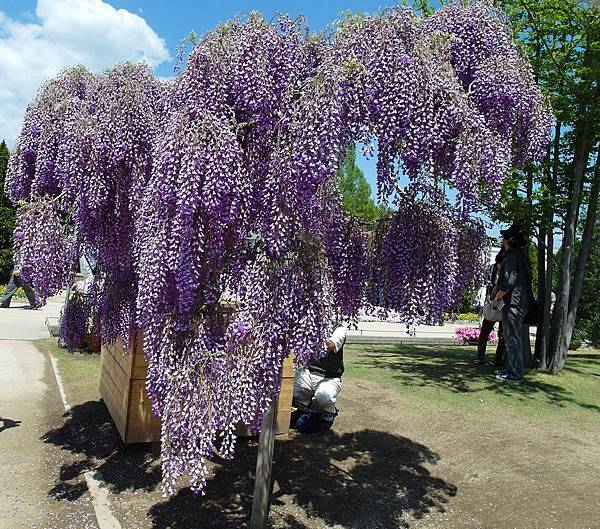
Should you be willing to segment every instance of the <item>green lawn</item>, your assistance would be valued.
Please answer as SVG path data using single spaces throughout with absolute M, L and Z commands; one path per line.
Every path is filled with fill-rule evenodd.
M 421 412 L 439 413 L 441 408 L 445 407 L 467 411 L 479 411 L 485 403 L 486 414 L 503 413 L 508 409 L 520 415 L 539 417 L 557 425 L 574 424 L 597 424 L 600 410 L 600 350 L 584 349 L 570 356 L 564 370 L 558 376 L 532 371 L 526 373 L 526 381 L 521 385 L 512 385 L 495 380 L 492 367 L 471 365 L 471 361 L 475 356 L 476 348 L 472 346 L 434 345 L 387 345 L 353 344 L 345 347 L 346 359 L 345 380 L 368 379 L 387 385 L 404 395 L 413 406 Z M 493 355 L 490 347 L 488 357 Z
M 347 385 L 352 380 L 368 379 L 392 388 L 404 397 L 404 402 L 421 413 L 437 413 L 452 409 L 478 413 L 485 406 L 487 415 L 509 411 L 521 415 L 536 417 L 557 425 L 576 425 L 597 424 L 600 410 L 600 350 L 584 349 L 570 356 L 564 370 L 558 376 L 532 371 L 526 373 L 526 382 L 516 386 L 494 380 L 493 368 L 472 365 L 471 361 L 475 354 L 475 346 L 435 345 L 393 345 L 349 344 L 346 348 L 346 372 L 343 379 Z M 70 353 L 56 345 L 56 340 L 48 339 L 37 342 L 57 359 L 59 371 L 64 382 L 69 403 L 73 404 L 99 399 L 98 383 L 100 374 L 99 354 Z
M 80 352 L 68 353 L 65 348 L 58 347 L 56 339 L 46 339 L 37 341 L 38 347 L 50 352 L 57 362 L 58 369 L 64 385 L 67 401 L 71 405 L 81 404 L 91 400 L 100 400 L 99 388 L 100 370 L 100 356 L 96 354 L 78 353 Z

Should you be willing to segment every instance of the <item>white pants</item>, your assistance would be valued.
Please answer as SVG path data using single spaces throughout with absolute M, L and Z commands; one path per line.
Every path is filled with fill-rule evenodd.
M 95 265 L 95 260 L 81 256 L 79 259 L 80 270 L 84 280 L 83 283 L 82 290 L 84 294 L 87 294 L 92 283 L 94 278 L 94 275 L 92 271 L 92 261 Z
M 336 414 L 335 406 L 336 398 L 341 390 L 342 384 L 340 378 L 325 378 L 324 376 L 312 373 L 306 368 L 296 370 L 293 398 L 295 402 L 300 405 L 306 407 L 329 414 Z

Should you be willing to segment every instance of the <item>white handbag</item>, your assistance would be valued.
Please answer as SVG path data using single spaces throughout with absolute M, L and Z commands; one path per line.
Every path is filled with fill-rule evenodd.
M 492 305 L 493 301 L 494 300 L 488 299 L 484 305 L 483 310 L 483 317 L 489 321 L 497 322 L 502 320 L 502 309 L 504 305 L 504 301 L 500 300 L 496 309 L 494 309 Z

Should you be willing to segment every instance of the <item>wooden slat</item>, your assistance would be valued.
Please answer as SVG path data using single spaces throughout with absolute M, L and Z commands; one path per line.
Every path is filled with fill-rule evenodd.
M 124 408 L 117 398 L 114 395 L 114 387 L 111 380 L 105 375 L 106 371 L 102 371 L 104 376 L 101 376 L 100 387 L 100 393 L 118 431 L 122 439 L 125 440 L 126 428 L 126 416 L 124 412 Z
M 105 371 L 103 374 L 101 387 L 102 387 L 104 393 L 102 395 L 104 398 L 106 392 L 106 397 L 110 399 L 115 406 L 116 406 L 120 416 L 126 419 L 127 399 L 127 395 L 120 393 L 121 388 L 117 388 L 112 381 Z
M 293 362 L 294 360 L 294 354 L 292 353 L 286 358 L 284 360 L 282 367 L 282 374 L 283 378 L 294 377 L 295 375 L 295 370 Z
M 101 386 L 101 393 L 105 404 L 111 413 L 111 416 L 117 428 L 123 437 L 126 430 L 126 416 L 122 413 L 122 409 L 118 402 L 114 397 L 110 391 L 106 386 Z
M 113 344 L 102 345 L 102 350 L 111 355 L 115 361 L 128 376 L 131 373 L 133 356 L 130 353 L 126 355 L 123 354 L 124 352 L 122 341 L 118 340 Z
M 128 443 L 141 442 L 154 442 L 160 440 L 161 424 L 160 419 L 152 414 L 151 409 L 136 408 L 135 413 L 131 409 L 129 417 L 126 436 Z
M 145 380 L 133 380 L 131 383 L 131 404 L 134 405 L 144 405 L 151 406 L 151 401 L 146 391 L 145 386 Z
M 101 394 L 108 408 L 114 423 L 123 441 L 127 443 L 127 430 L 128 416 L 127 411 L 129 406 L 130 394 L 130 382 L 127 373 L 124 371 L 123 366 L 127 367 L 126 362 L 119 363 L 119 351 L 123 349 L 116 344 L 113 346 L 103 347 L 101 353 L 101 358 L 102 362 L 100 388 Z
M 147 366 L 142 366 L 134 365 L 130 377 L 133 380 L 138 380 L 145 381 L 145 380 L 147 376 Z
M 111 383 L 116 389 L 118 395 L 127 396 L 128 390 L 128 378 L 121 368 L 110 354 L 103 352 L 101 358 L 101 369 L 103 377 L 108 377 Z
M 283 411 L 279 410 L 277 414 L 276 421 L 276 435 L 284 435 L 289 433 L 290 422 L 291 418 L 291 411 Z
M 291 408 L 292 402 L 293 392 L 293 388 L 282 388 L 279 395 L 280 400 L 279 409 L 287 409 Z
M 160 441 L 160 420 L 155 417 L 156 424 L 145 422 L 143 424 L 132 421 L 130 427 L 128 428 L 126 438 L 128 443 L 147 443 Z
M 132 407 L 130 410 L 130 418 L 142 421 L 143 420 L 148 421 L 155 418 L 159 420 L 159 418 L 154 415 L 151 407 L 141 406 L 137 407 Z
M 160 440 L 160 432 L 161 426 L 160 419 L 153 415 L 151 408 L 151 402 L 145 390 L 145 376 L 143 380 L 130 380 L 130 400 L 128 412 L 128 419 L 126 437 L 126 442 L 130 443 L 141 442 L 155 442 Z M 138 360 L 139 355 L 136 355 L 134 362 Z
M 133 358 L 134 358 L 135 365 L 141 367 L 146 367 L 147 369 L 148 363 L 148 362 L 144 354 L 142 349 L 136 349 L 135 353 Z
M 119 434 L 124 441 L 126 432 L 126 417 L 121 415 L 119 405 L 113 401 L 111 396 L 109 392 L 104 388 L 102 393 L 104 402 L 109 411 L 114 424 Z
M 104 369 L 106 374 L 111 380 L 116 388 L 118 388 L 120 394 L 124 396 L 128 396 L 130 380 L 128 376 L 114 360 L 114 357 L 109 355 L 105 357 L 101 368 Z M 127 401 L 123 403 L 127 406 Z

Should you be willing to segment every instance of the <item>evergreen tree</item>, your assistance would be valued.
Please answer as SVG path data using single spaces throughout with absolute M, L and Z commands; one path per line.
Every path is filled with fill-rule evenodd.
M 4 140 L 0 144 L 0 283 L 5 283 L 9 280 L 12 269 L 12 236 L 15 220 L 15 209 L 4 193 L 4 186 L 9 155 L 9 151 Z
M 338 172 L 339 180 L 338 185 L 342 194 L 343 206 L 344 211 L 358 219 L 365 221 L 375 221 L 380 215 L 380 210 L 371 197 L 371 188 L 362 171 L 356 164 L 356 149 L 353 144 L 349 149 L 347 154 Z

